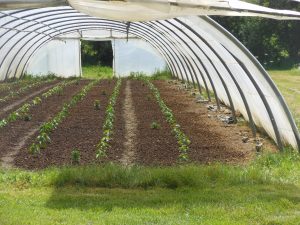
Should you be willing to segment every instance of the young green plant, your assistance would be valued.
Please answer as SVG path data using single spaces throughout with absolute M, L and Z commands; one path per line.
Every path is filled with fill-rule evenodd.
M 103 134 L 103 135 L 100 141 L 97 146 L 96 153 L 96 157 L 97 159 L 101 158 L 106 157 L 106 153 L 110 146 L 110 141 L 112 140 L 112 136 L 114 124 L 115 116 L 115 106 L 117 99 L 119 95 L 121 85 L 122 81 L 123 80 L 119 79 L 114 89 L 109 101 L 106 111 L 106 116 L 102 130 Z

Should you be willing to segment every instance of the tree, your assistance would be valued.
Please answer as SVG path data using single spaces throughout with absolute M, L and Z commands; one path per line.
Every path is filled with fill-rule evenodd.
M 110 41 L 88 41 L 82 40 L 81 44 L 82 54 L 82 61 L 83 65 L 95 65 L 112 67 L 113 59 L 113 53 L 112 46 Z
M 292 67 L 300 62 L 300 21 L 283 21 L 254 17 L 214 17 L 220 24 L 236 36 L 258 59 L 266 68 L 275 68 Z M 252 0 L 252 3 L 255 3 L 272 8 L 299 10 L 300 12 L 300 4 L 286 0 Z

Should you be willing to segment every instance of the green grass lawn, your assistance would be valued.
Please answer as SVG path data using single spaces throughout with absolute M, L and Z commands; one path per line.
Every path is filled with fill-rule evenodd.
M 291 153 L 273 155 L 259 156 L 256 161 L 246 166 L 223 165 L 219 164 L 202 166 L 191 165 L 165 168 L 147 168 L 135 167 L 127 169 L 115 165 L 95 166 L 76 168 L 50 169 L 38 172 L 12 171 L 0 171 L 0 225 L 13 224 L 152 224 L 299 224 L 300 214 L 300 159 L 299 155 Z
M 273 71 L 269 71 L 270 74 L 272 78 L 280 90 L 288 104 L 290 109 L 294 116 L 296 120 L 296 122 L 300 130 L 300 70 L 298 69 L 292 69 L 294 70 Z
M 89 66 L 85 66 L 83 67 L 82 68 L 83 77 L 85 78 L 96 79 L 103 79 L 112 78 L 113 76 L 113 69 L 109 67 L 90 66 Z

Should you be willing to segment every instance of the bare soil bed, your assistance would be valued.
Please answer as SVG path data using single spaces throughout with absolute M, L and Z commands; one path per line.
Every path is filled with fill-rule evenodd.
M 105 116 L 105 109 L 108 103 L 109 98 L 115 85 L 115 81 L 102 80 L 99 84 L 93 87 L 81 102 L 80 102 L 71 110 L 69 115 L 50 136 L 52 142 L 45 147 L 38 156 L 29 155 L 27 148 L 23 148 L 17 158 L 16 165 L 30 169 L 40 169 L 52 166 L 60 166 L 72 164 L 71 157 L 71 152 L 75 149 L 79 149 L 81 156 L 80 162 L 82 165 L 94 162 L 96 154 L 96 146 L 101 138 L 102 132 L 102 127 Z M 100 100 L 100 110 L 94 110 L 94 104 L 95 100 Z M 32 138 L 28 140 L 27 145 L 28 147 L 33 140 Z
M 147 85 L 141 81 L 124 79 L 121 86 L 115 109 L 115 117 L 113 137 L 110 148 L 107 152 L 107 157 L 96 161 L 96 146 L 102 137 L 102 128 L 105 117 L 106 108 L 116 82 L 112 80 L 103 80 L 89 91 L 85 98 L 72 108 L 69 115 L 51 134 L 51 143 L 36 156 L 30 155 L 28 148 L 37 136 L 39 126 L 53 117 L 61 108 L 64 102 L 69 101 L 73 95 L 79 91 L 89 81 L 81 81 L 79 85 L 74 84 L 66 87 L 62 96 L 51 96 L 40 105 L 30 110 L 33 118 L 30 122 L 17 121 L 0 130 L 0 157 L 5 160 L 10 161 L 17 167 L 28 169 L 40 169 L 52 166 L 62 166 L 71 164 L 71 153 L 76 147 L 81 153 L 80 165 L 95 163 L 113 162 L 125 164 L 127 160 L 131 164 L 153 166 L 168 166 L 178 163 L 179 150 L 177 142 L 159 106 Z M 225 125 L 221 122 L 208 117 L 208 112 L 205 105 L 196 103 L 194 97 L 184 90 L 180 90 L 173 82 L 161 81 L 153 82 L 160 90 L 162 99 L 173 112 L 182 129 L 191 141 L 189 156 L 190 162 L 201 163 L 221 162 L 242 163 L 249 161 L 255 153 L 253 143 L 243 143 L 242 138 L 239 134 L 243 131 L 249 129 L 238 125 Z M 94 110 L 94 100 L 100 100 L 101 110 Z M 151 127 L 153 121 L 159 125 L 158 130 Z
M 23 83 L 23 84 L 19 82 L 12 82 L 10 83 L 0 83 L 0 98 L 1 98 L 7 95 L 12 91 L 16 91 L 23 85 L 27 85 L 33 82 Z
M 0 130 L 0 158 L 5 157 L 9 152 L 23 149 L 17 157 L 15 163 L 18 167 L 31 168 L 31 164 L 27 164 L 27 159 L 29 155 L 27 147 L 28 147 L 32 140 L 36 135 L 41 124 L 47 121 L 59 111 L 64 103 L 71 99 L 72 95 L 79 91 L 88 81 L 80 81 L 79 85 L 67 86 L 64 90 L 63 95 L 54 95 L 50 97 L 45 100 L 39 105 L 31 108 L 30 113 L 32 116 L 32 121 L 27 121 L 19 120 L 9 124 L 5 127 Z M 27 134 L 34 133 L 31 135 Z
M 178 145 L 175 138 L 171 133 L 170 127 L 163 115 L 158 104 L 154 98 L 149 88 L 143 82 L 139 81 L 132 81 L 133 99 L 136 111 L 138 127 L 137 139 L 136 154 L 136 163 L 144 165 L 171 165 L 176 163 L 179 155 Z M 150 125 L 154 122 L 158 123 L 159 127 L 158 129 L 152 129 Z
M 46 82 L 48 83 L 43 83 L 33 88 L 31 88 L 24 92 L 19 95 L 13 97 L 4 102 L 0 102 L 0 118 L 4 118 L 10 113 L 15 110 L 20 106 L 26 102 L 27 102 L 33 99 L 37 96 L 53 87 L 53 86 L 59 82 L 58 80 L 54 80 L 56 81 Z
M 196 162 L 207 163 L 219 161 L 222 162 L 231 162 L 235 163 L 248 161 L 254 155 L 254 144 L 248 143 L 243 143 L 242 138 L 239 134 L 243 128 L 237 125 L 225 125 L 220 121 L 214 120 L 208 117 L 208 112 L 206 106 L 195 102 L 195 97 L 190 95 L 184 90 L 180 90 L 177 86 L 164 81 L 155 81 L 154 83 L 159 89 L 162 97 L 166 103 L 172 110 L 177 120 L 186 134 L 187 134 L 191 141 L 189 156 L 190 160 Z
M 125 114 L 126 107 L 124 106 L 125 102 L 124 100 L 126 95 L 125 91 L 127 82 L 130 82 L 131 93 L 136 119 L 137 127 L 137 131 L 135 135 L 135 150 L 132 161 L 133 164 L 142 165 L 171 165 L 176 163 L 179 155 L 178 146 L 175 139 L 171 133 L 170 128 L 162 114 L 159 107 L 147 85 L 143 84 L 143 82 L 135 80 L 127 81 L 129 80 L 124 80 L 121 89 L 120 94 L 116 106 L 116 116 L 114 132 L 110 150 L 108 152 L 108 157 L 105 161 L 112 161 L 118 163 L 122 162 L 122 157 L 124 154 L 126 139 L 126 122 Z M 152 122 L 156 122 L 160 125 L 160 129 L 151 129 Z

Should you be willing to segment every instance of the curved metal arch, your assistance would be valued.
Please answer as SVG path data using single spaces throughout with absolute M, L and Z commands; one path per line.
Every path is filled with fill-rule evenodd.
M 196 72 L 193 65 L 186 55 L 184 51 L 176 44 L 176 40 L 175 42 L 167 36 L 164 36 L 162 33 L 161 29 L 158 27 L 151 24 L 154 24 L 154 22 L 150 22 L 146 23 L 142 23 L 150 27 L 155 30 L 158 34 L 163 36 L 169 41 L 167 42 L 173 43 L 173 45 L 180 54 L 181 55 L 184 62 L 187 66 L 187 68 L 191 77 L 193 84 L 194 88 L 195 87 L 195 83 L 194 74 L 196 74 Z M 201 93 L 201 87 L 199 83 L 197 83 L 198 88 L 200 93 Z M 188 78 L 188 83 L 190 83 L 189 79 Z M 191 70 L 192 68 L 192 72 Z
M 91 20 L 96 20 L 94 19 L 89 17 L 88 19 Z M 38 36 L 37 34 L 35 37 Z M 97 20 L 98 22 L 100 21 L 98 20 Z M 55 19 L 54 17 L 53 19 Z M 122 25 L 123 25 L 123 24 L 122 23 Z M 9 71 L 9 70 L 8 69 L 8 71 Z
M 282 108 L 283 108 L 288 119 L 294 134 L 298 147 L 299 153 L 300 151 L 300 136 L 299 131 L 291 113 L 287 105 L 287 104 L 282 95 L 268 74 L 261 64 L 259 62 L 250 52 L 246 47 L 242 45 L 240 41 L 238 41 L 235 37 L 222 27 L 214 21 L 211 19 L 207 17 L 200 17 L 205 21 L 213 26 L 222 33 L 240 49 L 256 67 L 261 73 L 270 86 L 278 98 Z
M 205 51 L 203 51 L 198 45 L 198 47 L 208 60 L 213 67 L 225 90 L 227 97 L 227 98 L 229 101 L 232 112 L 233 117 L 235 122 L 236 122 L 236 116 L 235 109 L 230 92 L 222 76 L 214 63 Z M 175 29 L 176 28 L 178 28 L 175 26 L 171 23 Z M 185 33 L 180 30 L 178 30 L 182 33 Z M 166 27 L 166 28 L 170 30 L 170 29 Z M 156 22 L 159 23 L 161 22 Z
M 209 91 L 206 85 L 206 81 L 199 67 L 193 57 L 191 57 L 192 64 L 190 61 L 189 63 L 192 69 L 195 76 L 195 77 L 199 91 L 202 95 L 202 91 L 201 84 L 198 78 L 196 71 L 194 67 L 195 66 L 197 70 L 200 74 L 204 83 L 204 86 L 206 89 L 207 94 L 209 95 Z M 189 62 L 189 57 L 187 57 L 186 58 Z M 191 50 L 190 46 L 187 47 Z M 211 100 L 209 97 L 209 101 Z M 180 47 L 180 46 L 181 45 L 177 46 Z M 188 54 L 189 56 L 191 55 L 189 54 Z
M 28 11 L 31 11 L 33 9 L 24 9 L 20 10 L 12 11 L 13 12 L 9 13 L 9 15 L 6 14 L 2 16 L 0 16 L 0 19 L 7 17 L 7 16 L 16 14 Z
M 298 130 L 292 117 L 290 118 L 289 119 L 289 114 L 291 117 L 291 114 L 287 107 L 287 106 L 282 97 L 282 100 L 284 101 L 282 102 L 279 97 L 279 99 L 280 103 L 283 108 L 286 114 L 289 121 L 294 134 L 295 134 L 296 140 L 300 151 L 299 143 L 300 143 L 299 139 L 300 141 Z M 269 82 L 269 84 L 272 88 L 272 83 L 274 85 L 281 97 L 281 95 L 276 87 L 268 75 L 262 67 L 257 67 L 265 77 L 265 78 L 267 82 L 269 78 L 271 81 L 271 85 Z M 243 71 L 247 74 L 247 70 L 248 71 L 250 75 L 252 75 L 251 74 L 247 67 L 245 65 L 241 64 L 243 63 L 236 58 L 235 60 L 238 62 Z M 180 62 L 180 63 L 188 66 L 188 65 L 184 60 L 184 62 L 178 59 Z M 250 60 L 257 66 L 254 62 L 256 59 L 249 57 Z M 47 36 L 45 36 L 38 40 L 42 40 L 43 38 L 47 38 Z M 285 105 L 287 109 L 282 105 L 284 102 Z M 245 49 L 242 45 L 242 48 L 240 49 Z M 28 51 L 33 49 L 31 49 L 29 47 Z M 231 55 L 232 53 L 228 51 L 228 48 L 227 50 Z M 293 127 L 293 123 L 296 126 L 294 127 Z M 39 36 L 41 36 L 41 34 L 36 35 Z M 58 31 L 54 31 L 53 33 L 57 32 Z M 273 88 L 274 93 L 276 93 L 276 90 L 275 92 Z M 221 32 L 224 33 L 224 30 Z M 274 130 L 275 134 L 277 133 Z M 281 137 L 279 140 L 281 141 Z M 59 34 L 55 35 L 58 36 Z M 161 45 L 161 43 L 158 44 Z M 11 60 L 14 61 L 14 60 L 15 59 Z M 244 65 L 245 68 L 243 68 Z M 265 74 L 263 72 L 264 70 Z M 259 62 L 258 64 L 260 65 Z M 272 114 L 272 109 L 271 112 Z M 273 119 L 275 120 L 274 117 Z M 51 16 L 53 16 L 52 14 Z M 138 27 L 137 29 L 139 29 Z M 165 41 L 167 41 L 166 39 Z M 9 69 L 8 70 L 9 72 Z M 269 115 L 270 117 L 270 114 Z M 272 123 L 272 120 L 271 121 Z
M 21 59 L 18 66 L 19 68 L 20 62 L 24 59 Z M 111 28 L 111 27 L 112 26 L 108 27 Z M 23 58 L 25 56 L 21 57 Z M 69 27 L 68 29 L 70 29 Z M 123 25 L 123 24 L 122 23 L 122 25 Z M 73 25 L 73 27 L 74 27 L 74 26 Z M 124 30 L 123 31 L 124 33 Z M 48 38 L 48 40 L 49 40 L 49 39 Z M 27 50 L 27 52 L 28 52 L 28 51 Z M 25 52 L 25 54 L 26 54 L 26 53 Z M 17 69 L 18 71 L 18 68 Z
M 52 24 L 46 24 L 47 27 L 48 25 L 49 29 Z M 28 14 L 30 15 L 23 16 L 23 18 L 27 17 L 33 14 Z M 22 38 L 22 39 L 26 37 L 26 36 L 25 34 Z M 60 18 L 53 18 L 53 20 L 58 19 Z M 33 26 L 36 24 L 33 24 L 28 27 Z M 69 11 L 71 10 L 67 9 L 65 10 Z M 47 12 L 45 11 L 41 12 L 43 13 Z M 51 27 L 51 28 L 56 29 L 56 28 Z M 9 72 L 9 68 L 8 70 L 7 74 Z M 49 15 L 52 16 L 53 16 L 53 14 Z M 42 29 L 40 28 L 42 27 L 38 28 L 38 29 Z M 37 36 L 38 36 L 37 34 L 34 38 Z M 32 20 L 28 21 L 31 22 L 31 21 Z M 3 59 L 2 63 L 4 61 Z M 66 9 L 61 9 L 64 10 Z M 44 20 L 43 22 L 45 22 Z M 184 66 L 183 68 L 185 68 Z M 38 23 L 39 25 L 39 22 Z
M 69 14 L 69 13 L 76 14 L 74 13 L 79 14 L 75 17 L 79 17 L 81 16 L 86 17 L 88 16 L 84 15 L 72 10 L 68 10 L 66 14 L 65 10 L 63 13 L 53 14 L 55 15 L 50 15 L 47 17 L 51 17 L 53 16 Z M 7 37 L 7 41 L 3 43 L 0 47 L 0 51 L 7 43 L 7 42 L 11 40 L 10 38 L 11 38 L 16 34 L 11 34 L 13 35 L 8 38 Z M 17 27 L 21 26 L 29 22 L 27 21 L 24 22 L 19 24 L 18 24 L 14 27 L 11 29 L 17 29 Z M 22 29 L 24 29 L 25 30 L 32 27 L 33 26 L 40 24 L 41 23 L 34 23 L 36 24 L 32 24 Z M 5 35 L 10 33 L 10 32 L 14 30 L 8 30 L 8 31 L 1 35 L 0 34 L 0 39 Z M 49 13 L 46 11 L 42 11 L 44 12 L 37 13 L 35 14 L 45 14 Z M 42 19 L 46 17 L 44 16 L 42 16 L 40 17 L 34 19 Z M 67 18 L 71 18 L 76 16 L 70 16 Z M 43 22 L 47 22 L 47 20 L 45 21 L 41 21 Z M 65 18 L 65 15 L 64 17 L 61 18 Z M 61 19 L 60 17 L 59 19 Z
M 51 40 L 51 38 L 48 38 L 48 39 L 39 45 L 33 52 L 34 54 L 34 51 L 44 44 L 46 42 Z M 71 28 L 69 27 L 65 29 L 70 29 L 75 27 L 75 29 L 73 29 L 73 32 L 78 30 L 78 27 L 80 26 L 75 25 L 77 26 L 72 26 Z M 20 64 L 20 63 L 23 59 L 23 58 L 27 53 L 30 49 L 28 49 L 24 54 L 22 58 L 19 63 L 18 68 Z M 168 63 L 168 60 L 168 59 L 165 58 L 168 57 L 164 55 L 164 57 Z M 111 28 L 109 27 L 105 28 L 108 30 L 111 30 Z M 21 71 L 24 71 L 25 66 L 24 64 L 23 70 Z M 101 29 L 104 29 L 102 25 Z M 170 64 L 174 64 L 171 62 L 169 62 Z M 80 30 L 84 30 L 86 29 L 82 29 Z M 58 36 L 61 34 L 56 35 Z M 161 54 L 163 55 L 162 51 Z M 16 72 L 18 69 L 17 67 Z M 98 27 L 97 27 L 98 29 L 100 28 Z M 125 33 L 124 30 L 123 33 Z M 24 63 L 26 64 L 28 62 Z M 69 32 L 71 31 L 66 31 Z M 83 26 L 82 24 L 81 26 Z M 84 26 L 86 26 L 85 24 Z M 94 24 L 93 26 L 95 26 Z M 173 66 L 174 68 L 174 65 Z
M 215 87 L 213 80 L 211 77 L 211 76 L 206 66 L 202 61 L 198 55 L 192 50 L 193 49 L 189 47 L 189 49 L 191 49 L 194 53 L 194 54 L 198 61 L 202 66 L 202 67 L 204 70 L 209 80 L 214 93 L 215 97 L 218 107 L 219 110 L 220 108 L 220 103 L 216 88 Z M 199 47 L 195 41 L 191 39 L 198 48 L 199 48 Z M 209 98 L 210 100 L 210 93 L 209 95 L 208 93 Z M 183 32 L 182 32 L 183 34 L 185 33 Z M 202 51 L 201 48 L 200 50 Z M 208 86 L 207 89 L 208 91 Z M 209 93 L 209 91 L 207 92 Z
M 23 75 L 23 73 L 25 68 L 27 63 L 28 63 L 29 59 L 30 59 L 31 55 L 33 55 L 36 50 L 41 46 L 47 42 L 46 40 L 45 42 L 41 43 L 31 54 L 28 58 L 25 64 L 24 65 L 22 72 Z M 90 30 L 92 28 L 99 29 L 99 27 L 96 27 L 86 28 L 85 24 L 83 29 L 79 29 L 82 30 Z M 78 27 L 76 28 L 71 31 L 66 31 L 66 33 L 75 32 L 73 31 L 78 31 Z M 105 28 L 101 27 L 101 29 L 104 29 L 111 30 L 111 28 Z M 125 31 L 121 31 L 125 34 L 127 33 Z M 165 55 L 163 54 L 165 53 L 161 52 L 162 55 Z M 159 51 L 159 46 L 157 47 L 158 49 Z M 49 39 L 48 39 L 49 41 L 51 40 Z M 119 32 L 121 32 L 120 30 Z M 166 57 L 168 57 L 167 55 Z M 172 65 L 172 62 L 171 63 Z
M 169 47 L 167 48 L 169 48 L 175 52 L 177 57 L 182 63 L 182 67 L 184 71 L 185 78 L 188 83 L 190 83 L 189 77 L 188 76 L 187 69 L 188 69 L 190 74 L 191 74 L 191 72 L 189 68 L 187 68 L 183 65 L 187 64 L 187 63 L 184 57 L 184 54 L 176 48 L 176 46 L 171 45 L 172 40 L 168 40 L 167 37 L 163 36 L 153 27 L 148 25 L 149 24 L 143 23 L 138 23 L 145 25 L 147 29 L 151 29 L 156 35 L 154 36 L 159 36 L 159 38 L 165 42 L 163 43 Z M 164 40 L 165 38 L 166 40 L 166 41 Z M 182 80 L 184 80 L 183 77 Z M 176 51 L 173 50 L 175 49 Z M 183 61 L 180 60 L 182 59 Z
M 56 29 L 58 28 L 56 27 L 50 27 L 53 24 L 45 24 L 45 26 L 49 27 L 51 30 L 51 28 Z M 9 72 L 11 65 L 10 65 L 8 69 L 6 75 L 6 79 Z M 4 58 L 2 62 L 4 62 L 4 59 L 5 61 L 7 55 L 9 54 L 7 52 L 7 54 Z M 28 37 L 26 36 L 28 35 L 24 35 L 21 39 Z M 33 38 L 37 37 L 39 35 L 35 35 Z M 59 18 L 53 18 L 53 20 L 57 19 L 56 20 Z M 28 27 L 35 25 L 36 24 L 33 24 Z M 65 10 L 69 11 L 71 10 L 67 9 Z M 43 13 L 47 12 L 45 11 L 41 12 Z M 23 16 L 24 19 L 27 16 Z M 39 29 L 43 28 L 41 27 L 37 28 Z M 21 49 L 17 52 L 19 53 L 21 50 Z M 185 67 L 183 66 L 181 67 L 185 69 Z M 30 21 L 32 20 L 28 21 L 26 22 L 32 22 Z M 15 56 L 13 59 L 14 61 Z M 53 16 L 52 13 L 51 16 Z M 181 64 L 183 64 L 182 61 Z M 61 9 L 64 10 L 66 9 Z M 24 47 L 23 45 L 22 48 Z M 180 73 L 183 74 L 185 73 Z M 44 20 L 43 22 L 45 22 Z M 44 32 L 46 32 L 45 30 Z M 186 74 L 186 71 L 185 72 Z
M 26 15 L 20 17 L 16 17 L 10 16 L 13 14 L 4 14 L 6 15 L 1 18 L 10 17 L 14 18 L 16 19 L 14 19 L 3 24 L 0 26 L 5 26 L 18 21 L 20 20 L 24 20 L 24 22 L 16 25 L 14 28 L 18 27 L 19 26 L 24 24 L 25 23 L 31 22 L 35 24 L 41 24 L 46 25 L 42 23 L 44 22 L 39 22 L 35 19 L 30 20 L 25 18 L 30 17 L 37 15 L 39 15 L 51 12 L 68 11 L 73 12 L 77 12 L 70 8 L 67 9 L 53 9 L 50 11 L 39 11 L 30 9 L 24 11 L 33 11 L 34 13 Z M 25 12 L 21 10 L 20 11 L 16 11 L 15 14 L 19 13 L 20 12 Z M 2 36 L 1 34 L 0 39 Z
M 273 115 L 273 113 L 266 99 L 261 90 L 253 78 L 251 74 L 249 75 L 245 69 L 246 68 L 242 68 L 243 70 L 248 76 L 255 88 L 261 98 L 263 102 L 267 112 L 270 120 L 272 124 L 273 130 L 275 134 L 277 143 L 281 151 L 283 148 L 282 142 L 281 140 L 278 127 Z M 206 40 L 198 33 L 192 29 L 190 29 L 191 32 L 200 39 L 210 48 L 212 48 Z M 187 27 L 188 29 L 190 28 L 188 25 L 177 19 L 174 19 L 177 21 L 182 25 Z M 213 52 L 215 52 L 214 50 Z
M 192 47 L 187 44 L 185 40 L 184 40 L 171 29 L 169 27 L 168 30 L 170 31 L 179 38 L 192 53 L 194 57 L 192 57 L 191 58 L 193 62 L 196 66 L 203 81 L 206 89 L 209 100 L 210 102 L 211 100 L 209 90 L 206 80 L 203 75 L 202 72 L 194 59 L 195 56 L 196 57 L 198 61 L 202 66 L 202 68 L 206 68 L 205 64 L 202 63 L 202 61 L 194 51 Z M 199 84 L 201 83 L 199 81 L 197 75 L 195 75 L 198 85 Z M 208 70 L 204 70 L 207 71 L 206 77 L 210 76 Z M 211 86 L 214 87 L 214 85 L 215 84 L 211 83 Z M 218 98 L 216 93 L 214 93 L 216 97 L 217 98 Z M 159 23 L 161 22 L 157 21 L 155 22 Z M 213 88 L 213 92 L 215 89 L 216 88 Z M 197 46 L 196 42 L 195 45 Z M 184 34 L 184 32 L 181 33 Z M 217 101 L 218 103 L 218 100 Z
M 257 132 L 255 124 L 253 120 L 252 114 L 247 100 L 244 93 L 234 76 L 224 60 L 223 59 L 213 48 L 205 39 L 205 42 L 203 41 L 206 45 L 208 47 L 209 47 L 218 58 L 223 65 L 226 69 L 228 73 L 232 79 L 234 83 L 237 88 L 242 100 L 244 105 L 246 109 L 247 115 L 249 119 L 249 121 L 253 136 L 256 137 L 256 132 Z M 184 26 L 189 30 L 192 30 L 192 28 L 178 19 L 175 18 L 174 20 L 178 22 L 180 24 Z M 193 40 L 189 35 L 185 34 L 188 39 Z M 173 24 L 173 26 L 177 28 L 177 29 L 181 29 L 179 27 Z M 166 22 L 171 23 L 170 21 L 166 21 Z M 204 40 L 203 37 L 202 39 Z M 199 47 L 200 49 L 200 46 Z
M 214 94 L 216 99 L 217 105 L 218 103 L 218 108 L 220 108 L 219 100 L 217 92 L 215 88 L 215 86 L 212 79 L 211 78 L 210 74 L 207 69 L 204 63 L 202 63 L 202 60 L 198 57 L 196 53 L 194 53 L 194 54 L 204 69 L 206 73 L 206 75 L 209 79 L 211 85 L 213 89 Z M 207 86 L 205 78 L 202 76 L 203 82 L 204 81 L 208 96 L 209 100 L 210 102 L 211 100 L 208 87 Z M 175 34 L 173 34 L 177 36 L 176 37 L 180 38 L 183 42 L 184 44 L 184 42 L 179 35 Z M 186 45 L 189 49 L 193 51 L 191 47 L 188 45 Z M 202 75 L 201 71 L 199 68 L 200 67 L 197 67 L 199 71 L 200 74 Z M 159 23 L 159 21 L 154 21 L 156 22 L 152 22 L 155 23 Z M 193 57 L 192 59 L 194 60 Z M 171 30 L 170 28 L 169 30 Z
M 92 30 L 99 30 L 99 29 L 103 30 L 107 30 L 109 31 L 113 29 L 109 28 L 104 28 L 101 26 L 97 26 L 93 25 L 92 27 L 84 25 L 84 27 L 82 28 L 76 27 L 62 33 L 63 34 L 73 33 L 77 31 Z M 35 48 L 25 62 L 21 73 L 22 74 L 24 75 L 24 73 L 26 66 L 28 63 L 30 59 L 36 52 L 39 49 L 44 45 L 52 40 L 54 40 L 50 38 L 49 38 L 45 41 L 44 41 Z M 166 61 L 170 70 L 174 75 L 174 66 L 172 61 L 170 62 L 169 63 L 168 56 L 158 47 L 156 48 Z M 124 35 L 125 34 L 127 33 L 123 31 Z M 149 43 L 147 40 L 143 40 L 145 41 Z M 154 45 L 152 44 L 150 43 L 150 45 Z M 120 32 L 121 34 L 121 31 L 117 31 Z M 60 33 L 58 36 L 61 35 Z M 27 53 L 29 50 L 28 48 Z M 81 27 L 83 25 L 79 26 Z M 69 29 L 71 28 L 66 28 Z
M 91 20 L 94 18 L 92 18 L 88 16 L 87 15 L 87 19 Z M 52 20 L 56 20 L 60 18 L 52 18 Z M 83 16 L 79 14 L 79 17 L 81 17 Z M 41 27 L 37 28 L 39 29 L 43 28 Z M 25 36 L 27 35 L 24 36 L 23 37 L 23 38 L 27 37 Z M 62 21 L 65 22 L 67 21 Z M 53 16 L 52 14 L 51 16 Z M 95 18 L 94 20 L 96 20 Z M 49 28 L 48 30 L 50 30 Z M 28 35 L 30 34 L 26 34 Z M 38 36 L 37 34 L 36 36 Z M 52 25 L 52 24 L 51 23 L 51 25 Z M 45 31 L 44 30 L 44 32 L 45 32 Z M 8 71 L 9 71 L 9 70 L 8 69 Z

